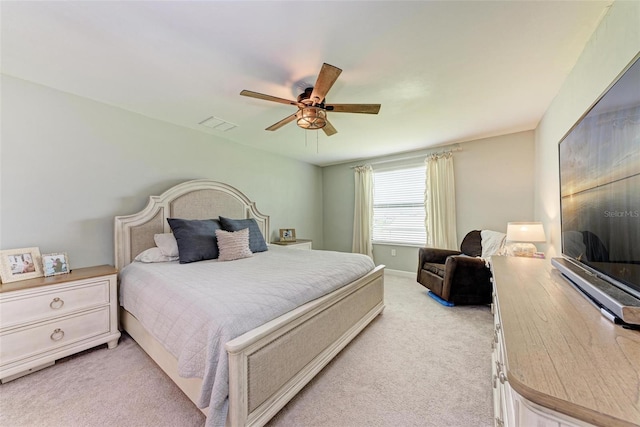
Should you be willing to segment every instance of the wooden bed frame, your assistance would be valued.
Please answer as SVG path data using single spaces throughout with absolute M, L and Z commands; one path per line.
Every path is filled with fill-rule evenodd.
M 384 266 L 378 266 L 365 276 L 331 293 L 306 304 L 232 340 L 225 345 L 229 358 L 229 409 L 226 424 L 232 426 L 262 426 L 269 420 L 363 329 L 384 309 Z M 115 217 L 115 253 L 116 267 L 120 270 L 130 263 L 137 254 L 155 245 L 154 234 L 170 232 L 166 218 L 204 219 L 222 216 L 233 218 L 254 218 L 258 223 L 266 241 L 269 242 L 269 217 L 261 214 L 246 196 L 232 186 L 209 180 L 193 180 L 178 185 L 157 196 L 151 196 L 148 204 L 140 213 Z M 177 359 L 147 332 L 133 315 L 120 307 L 120 324 L 193 402 L 197 404 L 202 385 L 202 379 L 185 378 L 178 376 Z

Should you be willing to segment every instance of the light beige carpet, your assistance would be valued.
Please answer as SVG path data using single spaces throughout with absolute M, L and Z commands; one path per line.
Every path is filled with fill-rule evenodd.
M 387 274 L 385 278 L 385 311 L 352 342 L 269 423 L 269 427 L 292 426 L 318 426 L 341 427 L 376 426 L 408 427 L 413 426 L 492 426 L 490 346 L 492 318 L 488 307 L 444 307 L 427 296 L 426 290 L 412 279 Z M 89 426 L 204 426 L 204 416 L 125 333 L 116 349 L 109 350 L 102 346 L 59 361 L 53 366 L 0 386 L 0 426 L 84 427 Z

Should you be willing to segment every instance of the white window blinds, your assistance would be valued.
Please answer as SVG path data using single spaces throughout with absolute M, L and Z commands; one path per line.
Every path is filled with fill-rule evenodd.
M 392 170 L 374 171 L 374 206 L 373 243 L 399 244 L 425 246 L 426 240 L 424 197 L 425 191 L 425 166 L 418 166 Z

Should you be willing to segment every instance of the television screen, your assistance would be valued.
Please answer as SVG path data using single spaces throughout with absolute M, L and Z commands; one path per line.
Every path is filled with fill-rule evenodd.
M 636 61 L 567 135 L 559 145 L 562 243 L 562 254 L 595 271 L 600 276 L 640 298 L 640 59 Z

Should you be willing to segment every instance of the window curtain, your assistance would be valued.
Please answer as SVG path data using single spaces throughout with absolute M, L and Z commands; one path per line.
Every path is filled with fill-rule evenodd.
M 426 215 L 425 222 L 427 233 L 427 246 L 446 249 L 457 250 L 457 244 L 455 193 L 453 157 L 451 152 L 441 154 L 431 155 L 425 160 L 426 166 L 425 211 Z
M 369 165 L 354 167 L 355 189 L 354 218 L 352 252 L 357 253 L 365 254 L 373 258 L 372 243 L 373 213 L 373 168 Z

